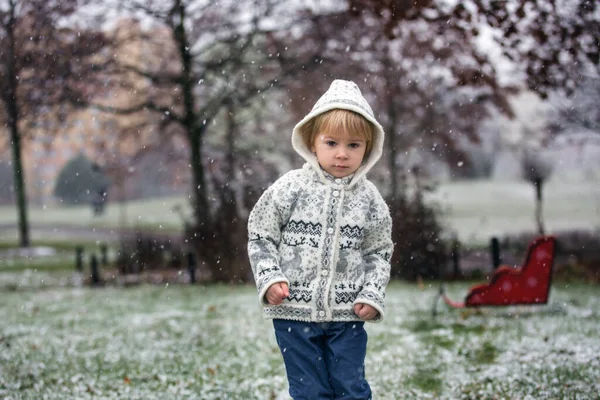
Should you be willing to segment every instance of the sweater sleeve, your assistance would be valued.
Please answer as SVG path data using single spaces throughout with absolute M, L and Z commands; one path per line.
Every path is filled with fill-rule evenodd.
M 393 243 L 391 238 L 392 222 L 388 206 L 382 198 L 380 194 L 376 192 L 376 197 L 371 207 L 369 219 L 363 242 L 363 260 L 365 275 L 365 281 L 362 289 L 353 304 L 361 303 L 367 304 L 375 308 L 380 314 L 372 321 L 377 322 L 383 321 L 385 308 L 385 290 L 390 278 L 390 263 L 393 250 Z
M 284 187 L 280 179 L 264 192 L 250 213 L 248 224 L 248 254 L 259 296 L 259 301 L 262 306 L 268 305 L 265 295 L 269 287 L 276 283 L 281 282 L 290 283 L 281 270 L 278 249 L 281 238 L 281 229 L 287 219 L 286 214 L 286 207 L 279 206 L 281 197 L 284 192 Z

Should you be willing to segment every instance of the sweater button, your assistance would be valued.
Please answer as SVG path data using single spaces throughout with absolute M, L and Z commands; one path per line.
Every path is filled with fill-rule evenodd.
M 321 317 L 324 317 L 325 316 L 325 312 L 323 311 L 319 311 L 318 315 Z
M 322 270 L 322 272 L 321 272 L 323 276 L 327 276 L 328 274 L 328 270 Z
M 329 227 L 327 231 L 329 234 L 333 234 L 334 233 L 334 229 L 330 227 L 330 229 Z
M 339 190 L 338 192 L 337 190 L 333 192 L 333 196 L 338 197 L 339 195 Z
M 340 184 L 341 183 L 341 179 L 337 178 L 336 180 L 335 178 L 335 183 Z

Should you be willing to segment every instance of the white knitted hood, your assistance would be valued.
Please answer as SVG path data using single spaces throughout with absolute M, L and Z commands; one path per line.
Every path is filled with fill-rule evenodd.
M 374 125 L 375 129 L 372 149 L 368 157 L 355 173 L 349 186 L 353 186 L 361 178 L 372 168 L 382 155 L 384 136 L 383 128 L 375 118 L 371 108 L 362 94 L 358 86 L 353 81 L 338 80 L 334 80 L 330 87 L 316 103 L 308 115 L 305 116 L 294 128 L 292 134 L 292 144 L 295 151 L 299 154 L 321 174 L 323 179 L 326 179 L 316 157 L 304 143 L 301 134 L 301 127 L 310 120 L 318 115 L 333 109 L 343 109 L 353 111 L 360 114 Z

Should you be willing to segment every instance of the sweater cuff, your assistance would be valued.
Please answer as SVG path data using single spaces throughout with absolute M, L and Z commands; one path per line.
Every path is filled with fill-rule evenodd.
M 259 302 L 262 307 L 271 305 L 266 299 L 265 297 L 268 290 L 273 284 L 280 283 L 285 283 L 289 286 L 289 280 L 282 275 L 276 275 L 278 276 L 273 276 L 267 281 L 263 283 L 259 290 Z
M 379 293 L 372 291 L 368 290 L 364 290 L 359 293 L 357 297 L 353 303 L 353 306 L 360 303 L 362 304 L 366 304 L 374 308 L 378 312 L 378 316 L 368 321 L 375 322 L 379 322 L 383 321 L 384 317 L 384 309 L 385 311 L 384 301 L 383 297 Z

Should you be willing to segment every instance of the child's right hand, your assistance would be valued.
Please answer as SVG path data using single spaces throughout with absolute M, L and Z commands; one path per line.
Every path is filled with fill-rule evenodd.
M 265 297 L 268 302 L 273 305 L 277 305 L 281 304 L 283 300 L 289 296 L 289 289 L 287 284 L 283 282 L 279 282 L 270 286 L 266 292 Z

